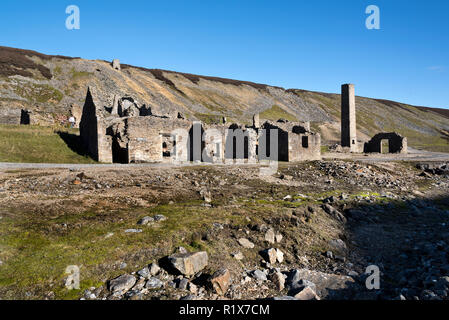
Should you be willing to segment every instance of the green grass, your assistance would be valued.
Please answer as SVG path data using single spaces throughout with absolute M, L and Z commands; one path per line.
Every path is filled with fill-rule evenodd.
M 272 108 L 266 110 L 260 113 L 260 118 L 263 119 L 269 120 L 276 121 L 280 119 L 285 119 L 291 121 L 298 121 L 297 117 L 289 113 L 278 106 L 273 104 Z
M 72 68 L 71 71 L 71 76 L 73 80 L 76 80 L 89 77 L 92 73 L 88 72 L 80 71 L 75 70 L 75 68 Z
M 200 121 L 206 124 L 211 124 L 222 123 L 222 120 L 223 116 L 217 115 L 208 114 L 202 113 L 195 113 L 195 117 Z
M 72 150 L 55 130 L 54 128 L 48 127 L 33 126 L 11 125 L 0 125 L 0 162 L 48 163 L 96 163 L 91 158 L 79 154 Z M 78 139 L 78 130 L 72 129 L 61 129 L 66 132 L 66 136 L 75 141 Z
M 63 93 L 57 89 L 46 84 L 42 85 L 36 84 L 31 84 L 24 86 L 17 86 L 14 90 L 16 94 L 32 102 L 42 103 L 46 103 L 50 102 L 57 103 L 61 101 L 63 97 Z
M 134 208 L 123 210 L 105 210 L 101 208 L 80 213 L 76 212 L 60 212 L 55 216 L 51 214 L 36 214 L 32 212 L 16 212 L 10 208 L 8 216 L 0 220 L 0 247 L 3 263 L 0 274 L 0 296 L 9 290 L 13 290 L 16 297 L 21 295 L 29 288 L 44 287 L 51 282 L 56 284 L 52 289 L 59 299 L 73 299 L 79 297 L 83 290 L 93 285 L 97 286 L 106 280 L 128 271 L 135 271 L 135 263 L 144 265 L 152 261 L 154 257 L 151 248 L 159 248 L 165 254 L 178 245 L 183 245 L 192 250 L 205 250 L 211 253 L 215 250 L 199 240 L 188 241 L 187 235 L 193 230 L 198 232 L 206 231 L 214 221 L 231 222 L 237 225 L 245 225 L 244 216 L 218 208 L 210 209 L 199 205 L 203 202 L 198 200 L 168 205 L 160 205 L 150 209 Z M 77 265 L 80 269 L 81 289 L 72 291 L 65 289 L 63 285 L 65 270 L 68 265 Z M 168 220 L 146 226 L 136 226 L 136 221 L 144 215 L 164 214 Z M 106 272 L 100 266 L 105 264 L 110 265 L 119 261 L 127 261 L 130 269 L 120 270 L 108 267 Z M 143 229 L 143 233 L 125 233 L 124 230 L 138 227 Z M 142 253 L 136 261 L 130 262 L 137 252 Z M 66 230 L 57 227 L 66 222 L 69 226 Z M 104 237 L 110 232 L 114 234 L 109 237 Z

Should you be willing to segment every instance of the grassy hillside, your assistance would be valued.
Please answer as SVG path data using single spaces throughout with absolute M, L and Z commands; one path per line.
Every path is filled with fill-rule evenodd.
M 28 126 L 0 125 L 0 162 L 15 162 L 38 163 L 96 163 L 92 159 L 84 155 L 82 150 L 77 149 L 78 141 L 78 130 L 72 129 L 66 129 L 56 130 L 50 127 Z
M 310 121 L 312 128 L 321 133 L 323 144 L 338 143 L 340 134 L 340 95 L 294 89 L 286 90 L 282 88 L 263 84 L 154 69 L 148 69 L 122 64 L 121 71 L 114 70 L 109 62 L 98 60 L 90 60 L 46 55 L 28 50 L 0 47 L 0 123 L 6 123 L 11 114 L 20 114 L 20 109 L 32 110 L 33 123 L 44 123 L 44 119 L 50 122 L 59 115 L 67 115 L 72 105 L 82 106 L 88 85 L 96 87 L 99 99 L 106 106 L 112 105 L 114 95 L 122 96 L 130 95 L 141 105 L 145 104 L 155 114 L 164 115 L 168 113 L 182 112 L 188 119 L 196 119 L 209 123 L 218 122 L 225 115 L 229 122 L 236 120 L 241 123 L 250 123 L 254 113 L 260 113 L 262 119 L 276 120 L 282 118 L 289 120 Z M 356 97 L 358 138 L 365 142 L 376 133 L 384 131 L 396 131 L 407 137 L 412 147 L 438 151 L 449 151 L 448 135 L 449 129 L 449 112 L 444 109 L 418 107 L 387 100 Z M 341 84 L 335 83 L 335 91 L 339 90 Z

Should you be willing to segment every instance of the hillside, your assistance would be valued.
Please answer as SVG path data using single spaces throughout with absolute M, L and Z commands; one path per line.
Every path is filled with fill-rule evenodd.
M 182 112 L 188 119 L 197 119 L 207 122 L 212 122 L 225 115 L 230 121 L 249 123 L 253 113 L 261 112 L 261 118 L 276 120 L 281 117 L 290 120 L 311 121 L 312 128 L 321 132 L 324 144 L 336 143 L 339 139 L 340 95 L 293 89 L 286 90 L 283 88 L 249 82 L 181 73 L 156 69 L 148 69 L 122 64 L 121 71 L 114 70 L 109 62 L 98 60 L 94 61 L 60 56 L 51 56 L 31 51 L 4 47 L 0 47 L 0 124 L 16 123 L 23 109 L 33 111 L 32 124 L 51 125 L 55 123 L 60 115 L 67 115 L 72 105 L 82 107 L 88 85 L 96 86 L 101 99 L 107 105 L 111 105 L 115 94 L 121 96 L 130 95 L 140 103 L 150 106 L 154 114 Z M 449 151 L 449 116 L 447 110 L 413 106 L 386 100 L 356 97 L 359 139 L 366 140 L 379 131 L 396 131 L 408 137 L 409 146 L 435 151 Z

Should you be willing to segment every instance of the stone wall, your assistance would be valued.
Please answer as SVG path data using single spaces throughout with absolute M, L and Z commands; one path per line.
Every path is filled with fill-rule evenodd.
M 21 109 L 15 109 L 1 108 L 0 111 L 0 124 L 17 125 L 21 123 Z
M 389 153 L 396 153 L 407 154 L 408 150 L 407 142 L 407 138 L 403 137 L 399 134 L 395 132 L 390 133 L 379 133 L 374 136 L 371 140 L 365 143 L 364 148 L 364 152 L 369 153 L 383 153 L 382 146 L 382 140 L 388 140 L 389 146 Z

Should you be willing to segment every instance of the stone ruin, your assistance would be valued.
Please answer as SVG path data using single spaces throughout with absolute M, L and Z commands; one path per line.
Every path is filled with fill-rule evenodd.
M 395 132 L 390 133 L 379 133 L 372 137 L 370 141 L 366 142 L 364 146 L 364 152 L 369 153 L 392 153 L 407 154 L 408 151 L 407 146 L 407 138 L 406 138 Z M 384 150 L 386 145 L 386 141 L 388 144 L 388 150 Z
M 394 132 L 390 133 L 377 133 L 369 142 L 361 142 L 357 141 L 356 126 L 356 114 L 355 95 L 354 84 L 343 84 L 341 88 L 341 151 L 347 151 L 355 153 L 363 152 L 368 153 L 390 153 L 407 154 L 408 150 L 407 145 L 407 138 L 403 137 L 399 134 Z M 388 150 L 384 150 L 386 145 L 388 145 Z
M 141 106 L 131 97 L 127 96 L 120 98 L 115 96 L 111 107 L 106 106 L 98 98 L 93 87 L 89 87 L 87 93 L 80 123 L 80 136 L 88 151 L 97 161 L 105 163 L 135 163 L 173 161 L 226 162 L 238 159 L 249 163 L 261 160 L 296 161 L 321 159 L 321 139 L 320 134 L 311 132 L 308 123 L 291 122 L 284 120 L 260 122 L 258 113 L 254 116 L 252 126 L 244 125 L 237 123 L 227 123 L 224 117 L 221 124 L 205 124 L 201 122 L 186 120 L 182 114 L 178 112 L 176 117 L 155 115 L 145 105 Z

